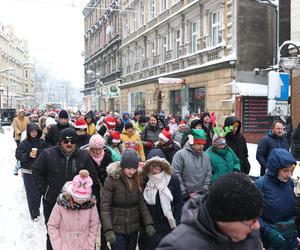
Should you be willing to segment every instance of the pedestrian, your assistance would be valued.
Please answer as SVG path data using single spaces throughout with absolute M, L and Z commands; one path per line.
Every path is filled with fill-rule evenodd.
M 115 161 L 119 161 L 121 160 L 121 156 L 126 149 L 125 144 L 122 142 L 120 133 L 117 131 L 111 131 L 107 140 L 106 146 L 110 149 L 112 150 L 112 160 Z
M 115 130 L 119 132 L 121 134 L 123 130 L 125 125 L 121 118 L 120 114 L 116 112 L 114 112 L 114 116 L 116 121 L 116 125 Z
M 65 182 L 72 180 L 77 175 L 81 169 L 87 169 L 89 172 L 94 183 L 93 188 L 93 194 L 99 192 L 100 187 L 94 167 L 91 163 L 90 158 L 87 151 L 79 150 L 76 144 L 78 137 L 74 129 L 72 128 L 66 128 L 61 131 L 58 143 L 56 146 L 45 149 L 36 160 L 32 169 L 33 179 L 35 185 L 43 197 L 43 209 L 46 226 L 57 198 Z M 47 233 L 47 250 L 51 250 L 52 247 Z
M 30 123 L 27 127 L 27 138 L 22 141 L 17 148 L 15 154 L 17 160 L 20 161 L 23 179 L 24 184 L 26 193 L 26 197 L 31 218 L 33 221 L 37 221 L 37 217 L 40 216 L 40 210 L 41 196 L 39 192 L 33 183 L 32 168 L 37 158 L 48 145 L 41 139 L 42 131 L 39 126 L 35 123 Z
M 136 128 L 139 134 L 141 134 L 141 133 L 147 124 L 147 117 L 143 115 L 141 115 L 138 121 L 137 123 L 136 121 Z
M 180 121 L 178 125 L 177 129 L 175 129 L 174 134 L 172 136 L 174 141 L 180 144 L 181 146 L 181 143 L 183 135 L 187 130 L 188 129 L 187 124 L 185 121 Z
M 173 172 L 172 168 L 169 162 L 164 158 L 159 157 L 159 154 L 153 156 L 153 157 L 147 160 L 143 168 L 143 172 L 145 187 L 143 195 L 149 209 L 152 218 L 154 222 L 154 227 L 156 232 L 154 236 L 149 237 L 144 230 L 141 230 L 139 237 L 139 250 L 154 250 L 162 239 L 174 229 L 180 222 L 182 206 L 183 205 L 180 187 L 180 183 L 177 176 Z
M 63 129 L 71 127 L 69 123 L 69 115 L 66 110 L 62 110 L 59 112 L 57 124 L 50 128 L 46 136 L 45 135 L 45 140 L 49 147 L 56 146 L 60 139 L 60 133 Z
M 191 134 L 193 129 L 202 129 L 203 125 L 201 120 L 197 117 L 195 118 L 191 121 L 191 123 L 190 128 L 185 131 L 182 136 L 181 147 L 183 148 L 187 142 L 190 134 Z M 206 145 L 205 147 L 204 151 L 206 149 Z
M 226 143 L 234 152 L 239 159 L 240 160 L 241 172 L 247 174 L 249 174 L 250 170 L 250 164 L 248 160 L 248 152 L 247 143 L 245 138 L 241 133 L 241 121 L 235 116 L 230 116 L 225 119 L 224 123 L 224 127 L 232 127 L 232 130 L 227 133 L 225 137 L 226 141 Z
M 261 167 L 260 171 L 260 175 L 263 176 L 265 173 L 267 160 L 270 153 L 274 148 L 283 148 L 287 150 L 289 149 L 288 141 L 284 135 L 283 130 L 283 122 L 280 120 L 275 120 L 272 125 L 272 129 L 270 133 L 265 136 L 260 140 L 257 148 L 256 157 L 257 161 L 259 162 Z
M 128 112 L 126 111 L 124 111 L 122 115 L 122 122 L 124 123 L 124 127 L 129 121 L 130 123 L 130 117 Z
M 260 225 L 258 219 L 262 211 L 263 205 L 263 198 L 259 190 L 248 176 L 240 173 L 229 173 L 219 178 L 212 186 L 209 193 L 204 195 L 199 195 L 189 201 L 183 208 L 181 220 L 181 224 L 162 240 L 157 249 L 158 250 L 181 250 L 183 249 L 196 250 L 202 249 L 213 250 L 238 249 L 243 250 L 262 250 L 262 244 L 259 237 L 259 231 Z
M 205 112 L 201 115 L 200 119 L 202 122 L 202 128 L 204 129 L 206 136 L 206 143 L 205 150 L 211 146 L 212 144 L 212 138 L 214 134 L 213 127 L 211 121 L 211 117 L 209 112 Z
M 139 134 L 136 130 L 134 126 L 131 122 L 128 122 L 125 126 L 123 131 L 121 134 L 121 139 L 124 144 L 126 148 L 133 148 L 138 154 L 141 159 L 141 161 L 145 161 L 144 147 Z
M 173 158 L 172 165 L 175 173 L 178 177 L 180 181 L 181 185 L 181 191 L 184 202 L 188 200 L 199 192 L 207 192 L 211 182 L 211 178 L 212 172 L 210 161 L 208 155 L 203 150 L 204 146 L 206 142 L 204 130 L 200 129 L 192 129 L 191 133 L 189 136 L 189 140 L 186 144 L 181 150 L 177 151 Z
M 96 206 L 96 199 L 92 194 L 92 187 L 93 182 L 87 170 L 81 170 L 78 175 L 75 176 L 72 181 L 67 182 L 63 187 L 62 192 L 59 196 L 50 216 L 47 226 L 52 246 L 54 250 L 94 250 L 99 227 L 99 218 Z
M 52 127 L 57 124 L 54 118 L 50 117 L 47 117 L 45 127 L 43 130 L 43 134 L 41 138 L 44 140 L 45 140 L 46 136 L 48 133 L 51 127 Z
M 134 111 L 134 115 L 133 119 L 136 124 L 139 120 L 141 116 L 141 112 L 139 110 L 135 110 L 137 111 Z
M 291 151 L 292 155 L 296 158 L 297 161 L 300 161 L 300 123 L 299 121 L 297 128 L 294 129 L 292 133 L 291 140 Z
M 87 133 L 92 136 L 93 135 L 97 133 L 95 124 L 94 123 L 94 116 L 92 111 L 90 111 L 85 114 L 84 118 L 87 124 Z
M 101 126 L 98 131 L 98 135 L 99 133 L 103 138 L 105 134 L 111 130 L 115 130 L 116 126 L 116 118 L 111 116 L 106 116 L 104 120 L 104 122 Z
M 87 132 L 88 126 L 86 122 L 82 116 L 75 121 L 74 128 L 78 137 L 78 139 L 76 143 L 77 147 L 80 148 L 85 145 L 89 144 L 89 141 L 91 137 Z
M 297 163 L 293 156 L 285 149 L 275 148 L 270 153 L 266 165 L 267 169 L 266 174 L 255 181 L 256 184 L 263 194 L 264 200 L 264 207 L 263 212 L 260 218 L 261 226 L 261 236 L 265 249 L 280 250 L 297 250 L 297 232 L 294 218 L 295 212 L 296 200 L 294 190 L 294 184 L 291 178 L 292 175 Z
M 143 225 L 148 236 L 153 236 L 155 232 L 153 225 L 153 221 L 150 214 L 143 197 L 143 192 L 142 181 L 137 171 L 139 163 L 139 158 L 137 152 L 133 149 L 126 149 L 120 162 L 114 162 L 107 167 L 108 176 L 105 181 L 104 186 L 101 192 L 101 222 L 107 240 L 110 244 L 112 250 L 135 250 L 136 248 L 138 234 L 141 226 Z
M 25 113 L 24 109 L 19 109 L 19 110 L 16 117 L 13 119 L 12 126 L 14 131 L 13 134 L 14 139 L 17 145 L 17 147 L 20 143 L 21 139 L 21 135 L 23 131 L 26 131 L 27 127 L 30 122 L 28 118 L 29 117 L 25 117 Z M 20 163 L 21 162 L 17 161 L 14 168 L 13 173 L 14 175 L 18 175 L 18 171 L 20 167 Z
M 147 125 L 141 133 L 141 135 L 140 137 L 142 141 L 144 148 L 144 152 L 146 157 L 146 159 L 148 154 L 151 149 L 158 145 L 159 141 L 159 135 L 163 128 L 163 126 L 161 122 L 160 122 L 155 114 L 150 115 L 150 119 Z
M 222 128 L 218 127 L 213 128 L 215 133 L 214 133 L 212 141 L 212 146 L 207 149 L 206 152 L 208 154 L 210 161 L 212 169 L 212 183 L 216 182 L 217 179 L 221 176 L 231 172 L 240 172 L 240 162 L 239 160 L 233 151 L 226 143 L 225 137 L 225 133 Z

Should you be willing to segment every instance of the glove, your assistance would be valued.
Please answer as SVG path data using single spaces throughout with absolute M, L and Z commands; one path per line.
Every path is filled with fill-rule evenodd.
M 148 148 L 151 148 L 149 149 L 153 148 L 153 142 L 149 141 L 148 141 L 145 146 Z
M 155 229 L 152 225 L 148 225 L 147 227 L 146 225 L 146 229 L 145 227 L 147 235 L 150 237 L 151 237 L 156 233 Z
M 105 233 L 105 237 L 108 242 L 113 244 L 114 243 L 116 242 L 116 236 L 114 232 L 113 231 L 109 231 Z
M 282 236 L 282 234 L 277 231 L 273 229 L 270 229 L 268 233 L 268 237 L 270 244 L 271 247 L 279 250 L 284 249 L 286 243 L 286 239 Z

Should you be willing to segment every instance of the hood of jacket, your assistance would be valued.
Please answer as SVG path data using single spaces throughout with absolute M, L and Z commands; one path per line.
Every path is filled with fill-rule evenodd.
M 161 167 L 164 172 L 169 175 L 172 175 L 173 171 L 172 172 L 172 168 L 169 162 L 165 159 L 158 156 L 155 156 L 150 159 L 148 159 L 145 163 L 145 164 L 143 168 L 143 175 L 147 176 L 149 173 L 151 169 L 151 166 L 154 165 Z
M 224 127 L 228 126 L 227 127 L 234 125 L 233 124 L 237 122 L 239 125 L 235 134 L 236 135 L 238 135 L 240 133 L 241 127 L 241 121 L 235 116 L 229 116 L 231 117 L 227 117 L 224 122 Z M 232 132 L 231 132 L 226 135 L 232 135 Z
M 122 169 L 120 165 L 120 161 L 118 161 L 116 162 L 110 163 L 107 167 L 106 169 L 107 175 L 111 177 L 116 180 L 121 178 L 122 174 L 121 171 Z
M 192 145 L 188 142 L 184 145 L 183 149 L 184 148 L 189 151 L 194 155 L 197 155 L 193 148 L 192 149 Z
M 30 123 L 29 125 L 28 123 L 26 134 L 27 132 L 27 137 L 30 141 L 32 139 L 30 135 L 30 132 L 34 130 L 37 130 L 38 133 L 36 139 L 39 139 L 42 135 L 42 131 L 38 124 L 34 123 Z
M 125 124 L 129 122 L 130 121 L 129 112 L 125 111 L 122 113 L 122 120 Z M 126 118 L 125 117 L 124 119 L 125 115 L 129 116 Z
M 21 112 L 24 112 L 24 113 L 25 114 L 25 111 L 24 109 L 20 108 L 17 113 L 17 117 L 20 118 L 21 118 L 20 115 Z M 24 115 L 24 117 L 26 116 Z
M 295 159 L 286 149 L 276 148 L 270 152 L 270 153 L 267 160 L 266 167 L 268 169 L 267 174 L 269 176 L 276 177 L 278 173 L 278 170 L 285 167 L 289 167 L 294 164 L 298 164 L 297 163 Z

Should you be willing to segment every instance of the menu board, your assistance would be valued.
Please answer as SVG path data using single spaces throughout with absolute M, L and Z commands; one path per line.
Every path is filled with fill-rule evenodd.
M 243 132 L 260 133 L 264 133 L 270 130 L 274 118 L 273 116 L 269 116 L 267 115 L 268 109 L 268 101 L 267 97 L 262 97 L 244 96 L 243 99 L 243 119 L 242 124 L 243 128 Z

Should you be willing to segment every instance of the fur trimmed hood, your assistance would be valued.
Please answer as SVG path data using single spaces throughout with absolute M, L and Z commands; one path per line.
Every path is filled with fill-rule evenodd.
M 114 179 L 120 179 L 122 174 L 121 171 L 122 169 L 120 165 L 120 161 L 115 161 L 117 162 L 113 162 L 108 165 L 106 169 L 107 175 L 110 176 Z
M 156 164 L 161 167 L 164 172 L 169 175 L 173 175 L 171 174 L 173 173 L 172 168 L 170 164 L 166 159 L 156 156 L 155 156 L 145 162 L 145 164 L 143 168 L 143 175 L 146 175 L 146 177 L 149 173 L 152 165 L 155 164 Z

